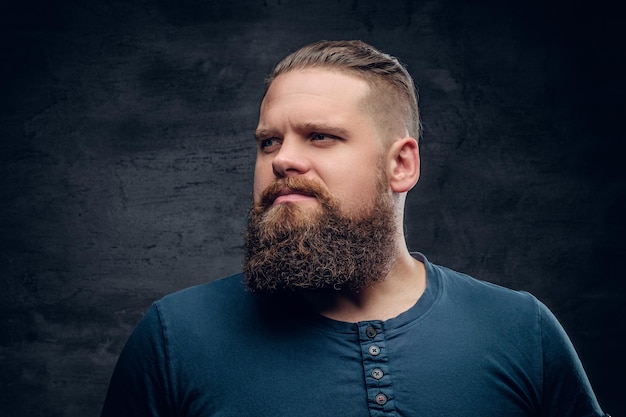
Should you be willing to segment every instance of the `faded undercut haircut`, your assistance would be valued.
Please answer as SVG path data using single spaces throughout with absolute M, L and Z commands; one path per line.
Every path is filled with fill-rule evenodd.
M 284 73 L 294 70 L 313 68 L 333 70 L 361 78 L 369 84 L 370 92 L 364 104 L 365 110 L 369 112 L 380 132 L 387 137 L 404 137 L 407 133 L 418 141 L 421 133 L 421 127 L 415 87 L 412 78 L 404 66 L 398 59 L 382 52 L 370 45 L 358 40 L 348 41 L 320 41 L 304 46 L 281 60 L 266 80 L 266 92 L 275 78 Z

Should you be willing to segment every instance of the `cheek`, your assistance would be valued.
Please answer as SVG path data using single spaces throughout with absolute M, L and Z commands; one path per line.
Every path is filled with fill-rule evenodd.
M 354 205 L 355 209 L 372 207 L 376 198 L 382 189 L 386 188 L 383 184 L 388 184 L 386 172 L 385 154 L 381 151 L 379 152 L 373 152 L 362 155 L 362 158 L 351 165 L 351 171 L 346 178 L 350 178 L 346 182 L 347 189 L 346 191 Z
M 327 183 L 331 192 L 337 199 L 344 210 L 348 212 L 359 212 L 372 206 L 378 190 L 379 177 L 377 175 L 377 167 L 375 163 L 373 165 L 356 170 L 349 170 L 342 172 L 341 176 L 337 176 L 337 180 L 331 185 Z

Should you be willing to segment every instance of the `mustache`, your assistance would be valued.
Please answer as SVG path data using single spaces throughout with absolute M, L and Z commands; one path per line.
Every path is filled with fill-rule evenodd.
M 321 186 L 318 182 L 307 178 L 297 177 L 280 178 L 273 182 L 262 192 L 259 203 L 256 205 L 257 209 L 264 210 L 271 206 L 277 197 L 286 189 L 293 193 L 301 194 L 313 197 L 319 200 L 323 205 L 327 205 L 331 202 L 331 197 L 327 190 Z

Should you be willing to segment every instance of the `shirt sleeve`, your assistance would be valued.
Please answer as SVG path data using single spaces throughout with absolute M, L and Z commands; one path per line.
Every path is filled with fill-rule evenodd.
M 153 304 L 126 342 L 114 370 L 107 392 L 100 417 L 158 416 L 163 417 L 171 415 L 168 384 L 169 377 L 168 372 L 166 343 L 157 305 Z
M 539 302 L 539 317 L 541 328 L 543 355 L 543 387 L 542 398 L 543 408 L 541 416 L 546 417 L 601 417 L 609 415 L 602 412 L 580 360 L 569 338 L 556 318 L 545 305 Z

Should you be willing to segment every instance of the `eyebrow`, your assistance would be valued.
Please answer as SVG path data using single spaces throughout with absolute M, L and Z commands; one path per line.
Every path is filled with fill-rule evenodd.
M 328 133 L 343 137 L 347 136 L 350 133 L 345 129 L 337 126 L 324 123 L 314 122 L 306 122 L 296 126 L 296 131 L 303 132 L 307 132 Z M 255 139 L 258 141 L 273 137 L 280 137 L 281 135 L 279 131 L 275 129 L 257 129 L 254 135 Z
M 321 133 L 332 133 L 332 134 L 344 137 L 348 135 L 348 131 L 345 129 L 335 125 L 331 125 L 323 123 L 307 122 L 297 128 L 306 131 Z
M 254 137 L 256 141 L 260 141 L 269 138 L 279 136 L 279 135 L 278 131 L 271 129 L 260 129 L 255 131 L 254 136 Z

